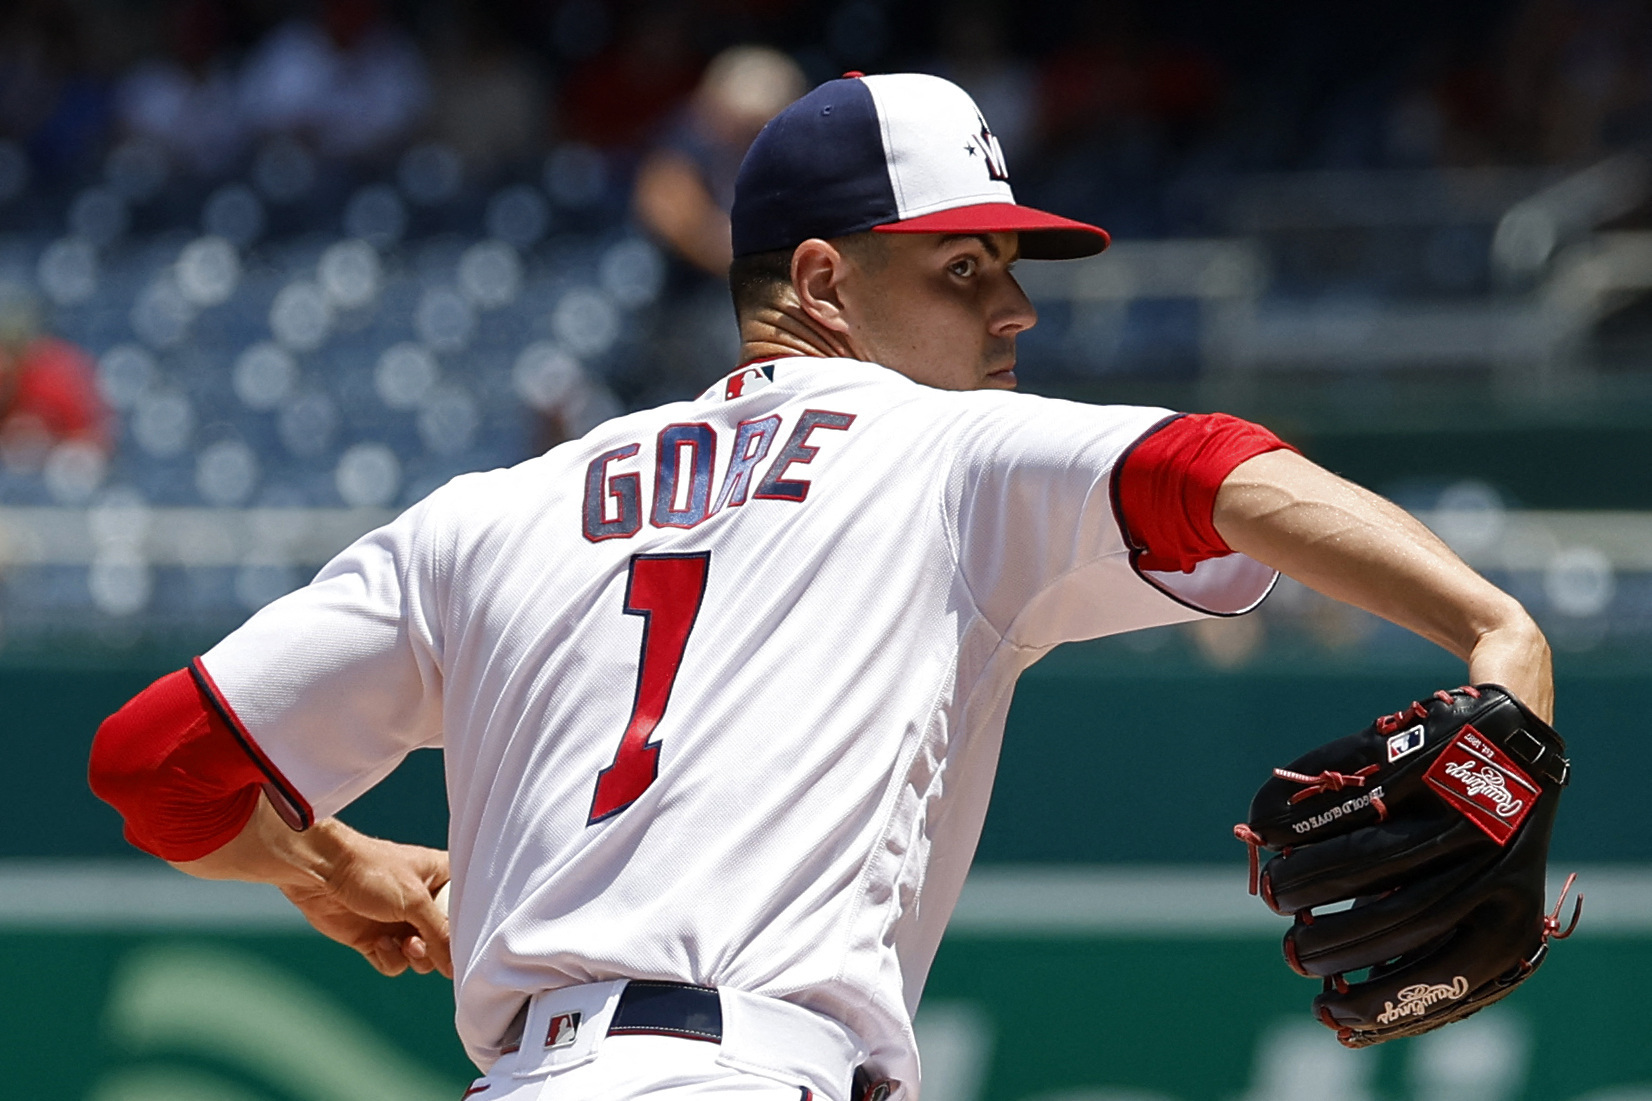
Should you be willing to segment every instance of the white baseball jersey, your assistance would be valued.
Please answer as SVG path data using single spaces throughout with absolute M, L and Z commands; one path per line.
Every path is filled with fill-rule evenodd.
M 1137 575 L 1110 498 L 1114 464 L 1166 411 L 1092 406 L 996 391 L 941 392 L 864 361 L 795 358 L 739 369 L 699 399 L 625 416 L 515 468 L 462 476 L 341 553 L 309 586 L 266 607 L 201 659 L 243 726 L 317 818 L 338 812 L 419 746 L 446 749 L 459 1034 L 484 1069 L 527 992 L 629 976 L 735 988 L 797 1002 L 846 1024 L 868 1045 L 870 1070 L 912 1084 L 919 1077 L 910 1018 L 979 837 L 1016 676 L 1058 643 L 1253 608 L 1275 574 L 1240 555 L 1206 561 L 1190 574 Z

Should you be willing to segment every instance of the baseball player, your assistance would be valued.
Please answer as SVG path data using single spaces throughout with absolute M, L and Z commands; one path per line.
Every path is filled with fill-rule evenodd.
M 1263 428 L 1232 418 L 1072 403 L 1016 394 L 1016 337 L 1037 319 L 1011 272 L 1016 261 L 1093 255 L 1108 244 L 1103 230 L 1015 204 L 999 144 L 965 92 L 934 76 L 852 74 L 818 87 L 774 118 L 747 154 L 733 212 L 733 292 L 744 343 L 741 364 L 697 399 L 623 416 L 514 468 L 461 476 L 341 553 L 309 586 L 272 603 L 187 668 L 158 681 L 103 724 L 92 753 L 92 787 L 123 813 L 130 841 L 195 875 L 274 882 L 323 933 L 355 947 L 384 972 L 437 970 L 455 977 L 459 1036 L 484 1075 L 470 1091 L 477 1098 L 918 1098 L 920 1075 L 911 1017 L 978 840 L 1015 678 L 1060 642 L 1251 610 L 1283 572 L 1433 638 L 1546 714 L 1551 704 L 1548 650 L 1533 621 L 1401 510 L 1313 466 Z M 335 817 L 416 747 L 444 748 L 451 823 L 447 854 L 360 836 Z M 451 923 L 432 898 L 452 878 Z

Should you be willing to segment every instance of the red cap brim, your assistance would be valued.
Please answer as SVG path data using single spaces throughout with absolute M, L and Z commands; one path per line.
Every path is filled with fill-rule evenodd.
M 1023 258 L 1039 260 L 1075 259 L 1096 254 L 1108 247 L 1111 236 L 1101 228 L 1032 208 L 1010 203 L 983 203 L 953 208 L 873 227 L 875 232 L 966 234 L 1001 232 L 1020 233 L 1020 254 Z

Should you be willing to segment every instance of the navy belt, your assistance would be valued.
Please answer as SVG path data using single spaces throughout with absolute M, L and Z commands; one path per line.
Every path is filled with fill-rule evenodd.
M 721 1043 L 722 1037 L 721 1001 L 714 988 L 668 981 L 630 980 L 622 991 L 606 1035 L 662 1035 Z M 501 1054 L 510 1054 L 520 1049 L 530 1002 L 524 1002 L 502 1038 Z M 556 1032 L 557 1022 L 552 1022 L 552 1032 Z
M 678 982 L 651 982 L 633 979 L 625 986 L 608 1027 L 609 1036 L 680 1036 L 690 1040 L 707 1040 L 719 1044 L 723 1038 L 723 1002 L 711 987 Z M 853 1101 L 886 1101 L 894 1084 L 889 1082 L 874 1082 L 863 1067 L 856 1067 L 854 1083 L 849 1094 Z M 814 1096 L 807 1090 L 803 1090 L 804 1101 Z
M 721 1043 L 722 1038 L 721 1001 L 716 989 L 690 984 L 666 981 L 630 980 L 622 991 L 607 1031 L 607 1035 L 659 1035 Z M 892 1082 L 873 1082 L 862 1067 L 855 1069 L 851 1096 L 858 1101 L 885 1101 L 892 1089 Z M 503 1052 L 518 1050 L 527 1009 L 525 1002 L 508 1032 Z M 804 1090 L 805 1099 L 812 1096 L 808 1090 Z
M 622 991 L 606 1035 L 662 1035 L 716 1042 L 722 1040 L 722 1018 L 720 998 L 714 988 L 674 982 L 631 980 Z
M 606 1035 L 660 1035 L 720 1042 L 722 1037 L 721 1003 L 716 989 L 675 982 L 631 980 L 622 992 Z M 851 1097 L 856 1101 L 885 1101 L 892 1089 L 892 1083 L 872 1081 L 863 1068 L 855 1068 Z M 804 1088 L 802 1095 L 804 1101 L 811 1101 L 812 1093 Z

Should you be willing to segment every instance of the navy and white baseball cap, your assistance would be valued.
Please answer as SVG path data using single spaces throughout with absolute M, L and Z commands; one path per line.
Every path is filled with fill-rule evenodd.
M 1033 259 L 1070 259 L 1099 253 L 1110 240 L 1104 229 L 1015 203 L 1002 150 L 975 103 L 962 88 L 937 76 L 910 74 L 854 75 L 824 83 L 788 106 L 766 125 L 746 154 L 739 173 L 731 216 L 733 253 L 736 257 L 791 248 L 810 238 L 832 238 L 859 232 L 961 233 L 1020 232 L 1021 256 Z

